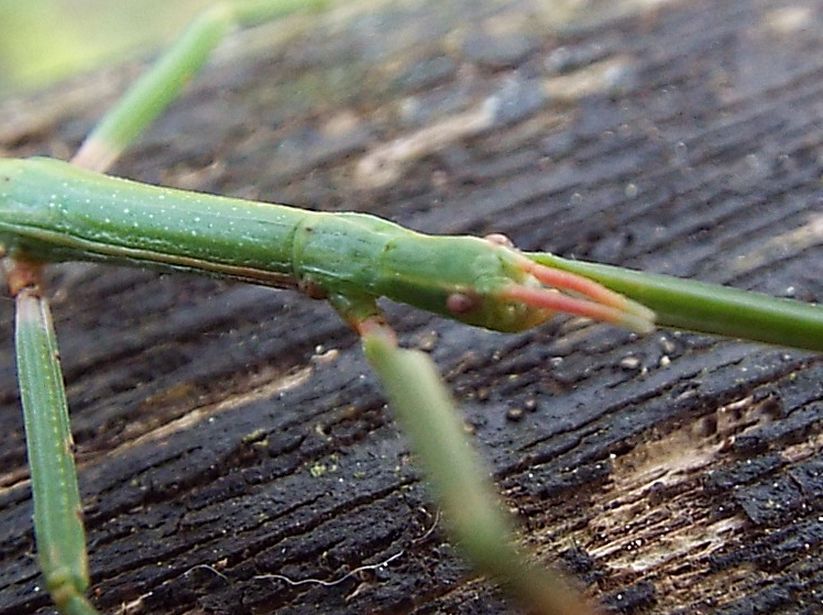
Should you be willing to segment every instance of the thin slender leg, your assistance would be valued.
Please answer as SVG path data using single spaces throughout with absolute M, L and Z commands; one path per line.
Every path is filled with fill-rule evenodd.
M 465 433 L 452 399 L 442 382 L 431 359 L 422 352 L 398 348 L 392 330 L 378 318 L 368 318 L 355 327 L 361 335 L 366 356 L 382 383 L 404 433 L 408 435 L 453 535 L 464 554 L 480 572 L 492 576 L 510 591 L 530 612 L 548 615 L 590 615 L 595 612 L 569 588 L 559 575 L 533 565 L 515 548 L 510 524 L 489 481 L 484 465 L 466 440 Z
M 16 296 L 16 348 L 19 386 L 23 408 L 34 503 L 34 522 L 38 548 L 38 557 L 48 590 L 60 612 L 69 615 L 88 615 L 98 613 L 84 595 L 89 585 L 89 577 L 81 505 L 73 454 L 73 445 L 59 356 L 48 303 L 40 297 L 36 289 L 30 286 L 20 290 Z
M 157 62 L 135 82 L 86 139 L 71 162 L 79 166 L 100 172 L 106 171 L 122 153 L 169 104 L 175 100 L 183 88 L 202 67 L 212 51 L 232 28 L 253 25 L 278 18 L 302 10 L 315 10 L 326 6 L 330 0 L 247 0 L 238 2 L 224 2 L 214 5 L 197 16 L 183 34 Z

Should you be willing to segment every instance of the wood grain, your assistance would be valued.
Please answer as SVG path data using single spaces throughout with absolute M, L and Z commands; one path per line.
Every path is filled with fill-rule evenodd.
M 742 0 L 647 2 L 427 1 L 393 3 L 353 2 L 313 20 L 297 19 L 235 35 L 189 91 L 115 168 L 115 174 L 149 182 L 317 208 L 373 212 L 427 232 L 509 234 L 517 245 L 820 302 L 823 298 L 821 243 L 823 148 L 823 2 Z M 76 440 L 89 537 L 94 602 L 111 613 L 497 613 L 510 608 L 491 584 L 468 573 L 443 534 L 420 477 L 354 337 L 325 304 L 294 294 L 191 277 L 78 265 L 56 266 L 51 286 Z M 823 481 L 823 363 L 808 353 L 664 330 L 644 338 L 566 318 L 524 335 L 500 335 L 461 326 L 395 305 L 386 308 L 405 343 L 429 349 L 452 388 L 535 557 L 570 569 L 588 593 L 619 613 L 811 613 L 820 608 Z M 2 301 L 0 367 L 0 615 L 47 612 L 49 603 L 34 562 L 27 474 L 11 347 L 12 303 Z M 106 71 L 3 106 L 0 156 L 68 155 L 142 66 L 134 65 Z M 357 574 L 332 587 L 255 578 L 266 573 L 329 581 L 399 554 L 386 567 Z

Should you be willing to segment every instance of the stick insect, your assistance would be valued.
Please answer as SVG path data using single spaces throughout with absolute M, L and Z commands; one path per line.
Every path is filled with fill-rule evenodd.
M 421 353 L 400 349 L 374 301 L 382 295 L 470 324 L 511 332 L 539 325 L 560 310 L 621 325 L 639 332 L 650 331 L 654 318 L 651 310 L 600 285 L 600 281 L 653 307 L 661 324 L 744 335 L 769 312 L 770 326 L 757 332 L 766 341 L 821 347 L 819 309 L 700 285 L 680 286 L 666 278 L 650 278 L 595 265 L 571 263 L 546 254 L 524 254 L 513 249 L 505 238 L 425 237 L 385 221 L 357 214 L 327 215 L 135 184 L 100 175 L 176 95 L 184 78 L 196 70 L 232 23 L 244 25 L 299 7 L 300 3 L 221 5 L 205 13 L 155 69 L 139 82 L 84 144 L 70 165 L 52 160 L 0 161 L 0 235 L 10 256 L 8 280 L 18 306 L 17 337 L 21 389 L 27 425 L 35 502 L 35 525 L 42 567 L 55 602 L 63 613 L 96 612 L 84 596 L 88 583 L 74 467 L 66 445 L 70 440 L 65 400 L 47 304 L 41 294 L 40 264 L 48 261 L 80 259 L 190 271 L 278 287 L 296 288 L 313 297 L 328 300 L 363 338 L 364 348 L 424 464 L 458 541 L 479 568 L 513 589 L 530 609 L 556 613 L 587 612 L 587 607 L 560 582 L 524 561 L 509 545 L 508 530 L 472 454 L 466 455 L 451 403 L 429 359 Z M 671 307 L 672 294 L 703 301 L 687 316 Z M 248 238 L 250 244 L 238 255 L 236 237 Z M 748 324 L 738 311 L 744 304 L 753 311 Z M 799 321 L 807 323 L 803 334 L 797 334 Z M 713 296 L 713 308 L 702 307 Z

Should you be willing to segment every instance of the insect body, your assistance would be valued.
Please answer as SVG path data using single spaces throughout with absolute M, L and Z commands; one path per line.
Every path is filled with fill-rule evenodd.
M 326 298 L 362 337 L 366 355 L 381 380 L 423 466 L 454 537 L 477 568 L 513 590 L 530 611 L 557 614 L 593 612 L 552 573 L 530 564 L 512 545 L 511 533 L 483 469 L 467 444 L 463 427 L 428 355 L 399 348 L 375 301 L 384 296 L 463 322 L 503 331 L 516 331 L 535 326 L 563 311 L 621 325 L 641 333 L 651 329 L 655 315 L 635 299 L 656 310 L 659 324 L 823 350 L 823 315 L 818 307 L 702 284 L 561 259 L 548 254 L 518 252 L 500 235 L 482 238 L 423 235 L 376 217 L 355 213 L 329 214 L 145 185 L 100 175 L 175 96 L 227 29 L 322 3 L 297 0 L 252 0 L 220 5 L 203 13 L 157 66 L 140 80 L 86 141 L 70 164 L 49 159 L 0 160 L 0 246 L 8 257 L 8 283 L 17 303 L 16 345 L 31 472 L 38 557 L 52 598 L 62 614 L 97 613 L 85 594 L 89 586 L 84 537 L 65 398 L 54 333 L 39 274 L 40 264 L 53 261 L 86 260 L 201 273 L 276 287 L 296 288 L 315 298 Z
M 87 260 L 200 272 L 277 287 L 300 288 L 315 298 L 327 298 L 347 316 L 352 311 L 359 319 L 375 313 L 374 300 L 384 296 L 470 324 L 501 331 L 517 331 L 540 324 L 560 308 L 645 331 L 651 330 L 652 312 L 578 276 L 567 276 L 533 263 L 501 240 L 424 235 L 371 215 L 356 213 L 333 214 L 145 185 L 98 174 L 52 159 L 9 160 L 0 160 L 0 237 L 9 251 L 37 260 Z M 541 280 L 591 296 L 592 302 L 550 292 L 541 286 Z
M 8 284 L 17 298 L 18 370 L 26 422 L 35 499 L 35 530 L 41 544 L 40 561 L 52 596 L 62 613 L 95 613 L 85 596 L 88 576 L 79 498 L 74 473 L 68 415 L 49 310 L 41 295 L 38 262 L 84 260 L 197 272 L 278 287 L 299 288 L 316 298 L 326 298 L 362 336 L 367 356 L 385 383 L 403 422 L 415 436 L 445 508 L 461 519 L 454 529 L 467 552 L 488 571 L 546 613 L 591 612 L 556 580 L 526 564 L 506 543 L 507 526 L 469 448 L 462 442 L 462 428 L 453 412 L 449 399 L 427 355 L 397 348 L 392 331 L 384 324 L 375 300 L 384 296 L 472 324 L 509 332 L 537 325 L 561 309 L 645 331 L 652 327 L 653 312 L 585 278 L 537 264 L 508 245 L 504 238 L 426 236 L 373 216 L 354 213 L 330 214 L 150 186 L 109 177 L 51 159 L 0 160 L 0 241 L 11 260 Z M 566 295 L 544 286 L 547 282 L 586 298 Z

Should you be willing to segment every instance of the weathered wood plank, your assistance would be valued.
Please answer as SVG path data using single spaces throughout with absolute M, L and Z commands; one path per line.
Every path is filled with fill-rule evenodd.
M 509 234 L 520 246 L 822 301 L 821 202 L 823 63 L 820 0 L 785 3 L 749 0 L 648 3 L 470 2 L 444 2 L 352 3 L 312 22 L 298 20 L 238 35 L 190 91 L 118 166 L 115 173 L 145 181 L 327 209 L 360 209 L 429 231 Z M 133 612 L 500 612 L 505 603 L 489 583 L 469 577 L 439 529 L 414 466 L 352 335 L 326 305 L 292 294 L 189 277 L 71 265 L 57 269 L 52 288 L 81 468 L 96 603 L 111 612 L 126 604 Z M 669 331 L 643 338 L 567 320 L 521 335 L 505 336 L 474 330 L 390 305 L 390 318 L 408 343 L 430 349 L 458 398 L 511 508 L 522 518 L 525 539 L 546 562 L 559 558 L 594 596 L 622 612 L 810 613 L 820 607 L 822 368 L 819 356 Z M 10 348 L 11 302 L 2 302 L 0 367 L 0 614 L 32 613 L 48 606 L 34 562 L 23 443 Z M 4 106 L 1 155 L 53 154 L 66 157 L 139 67 L 135 65 Z M 256 579 L 262 573 L 328 580 L 399 554 L 385 569 L 356 575 L 331 588 Z

